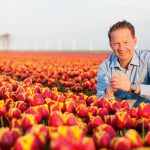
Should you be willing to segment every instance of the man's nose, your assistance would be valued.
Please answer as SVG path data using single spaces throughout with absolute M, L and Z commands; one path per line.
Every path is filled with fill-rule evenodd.
M 124 50 L 125 48 L 125 44 L 121 43 L 120 42 L 118 49 L 119 50 Z

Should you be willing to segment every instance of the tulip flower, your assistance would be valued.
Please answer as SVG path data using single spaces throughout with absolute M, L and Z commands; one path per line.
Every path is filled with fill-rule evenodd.
M 0 116 L 4 116 L 6 113 L 6 106 L 4 102 L 4 100 L 0 100 Z
M 13 138 L 9 129 L 10 128 L 0 128 L 0 149 L 5 150 L 9 150 L 13 145 Z
M 125 137 L 130 140 L 131 148 L 140 147 L 144 146 L 143 145 L 143 143 L 142 139 L 137 131 L 133 129 L 129 129 L 125 134 Z
M 61 125 L 64 125 L 64 121 L 62 115 L 59 111 L 55 111 L 51 113 L 50 116 L 49 120 L 48 121 L 48 125 L 50 126 L 57 127 Z
M 30 133 L 28 134 L 27 134 L 21 137 L 19 137 L 16 141 L 14 146 L 14 150 L 40 150 L 41 147 L 39 146 L 37 137 L 34 135 Z
M 131 150 L 131 145 L 130 140 L 124 137 L 115 137 L 111 140 L 110 147 L 111 149 L 116 150 Z
M 38 121 L 37 121 L 35 116 L 31 114 L 23 114 L 22 119 L 22 127 L 24 131 L 25 131 L 34 125 L 37 124 Z

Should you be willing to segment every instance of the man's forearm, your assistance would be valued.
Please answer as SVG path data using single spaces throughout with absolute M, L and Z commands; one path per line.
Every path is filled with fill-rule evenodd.
M 136 83 L 136 89 L 135 93 L 140 95 L 141 87 L 140 89 L 140 84 Z
M 114 92 L 112 88 L 109 86 L 105 89 L 106 96 L 107 95 L 109 97 L 110 97 L 114 96 Z

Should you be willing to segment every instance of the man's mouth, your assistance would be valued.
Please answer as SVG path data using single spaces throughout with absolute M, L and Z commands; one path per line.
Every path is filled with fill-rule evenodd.
M 119 53 L 120 56 L 122 56 L 126 55 L 127 52 L 123 52 L 125 53 Z

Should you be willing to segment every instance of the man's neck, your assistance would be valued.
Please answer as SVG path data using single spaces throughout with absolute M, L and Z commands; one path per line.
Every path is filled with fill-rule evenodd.
M 127 69 L 129 64 L 130 63 L 120 63 L 120 66 L 123 68 Z
M 120 60 L 118 59 L 119 62 L 121 67 L 127 69 L 133 57 L 133 55 L 129 58 L 124 60 Z
M 121 67 L 127 69 L 129 64 L 131 60 L 127 61 L 122 61 L 118 60 L 120 64 Z M 131 59 L 132 59 L 132 58 L 131 57 Z

